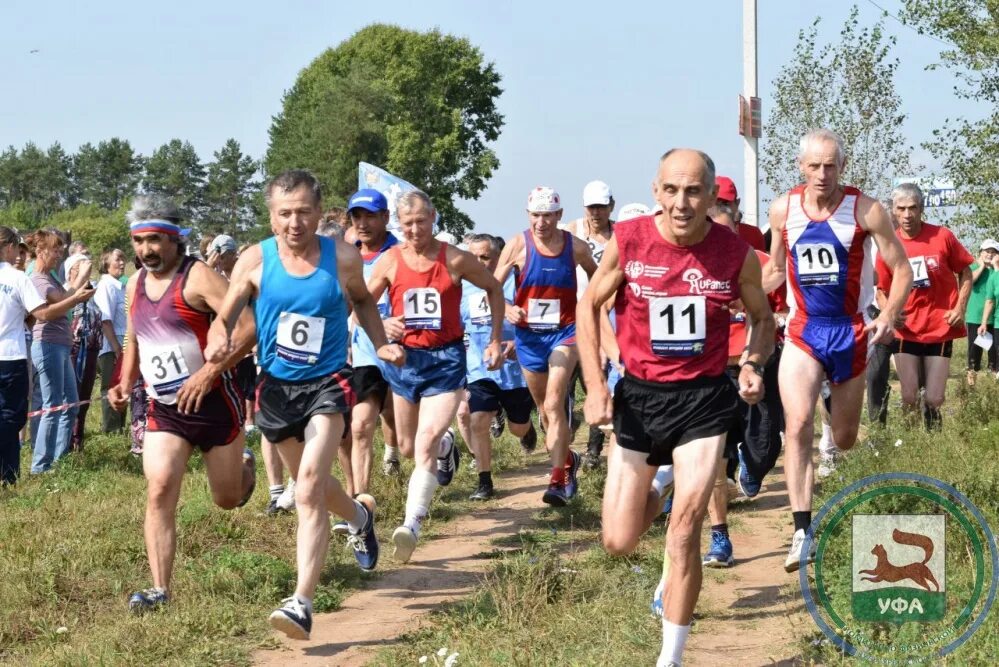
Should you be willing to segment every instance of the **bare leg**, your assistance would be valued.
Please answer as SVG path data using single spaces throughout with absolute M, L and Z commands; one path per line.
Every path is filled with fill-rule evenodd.
M 602 510 L 603 523 L 602 534 L 604 548 L 613 555 L 627 555 L 636 548 L 641 537 L 648 529 L 652 522 L 648 517 L 652 511 L 649 506 L 662 508 L 657 495 L 654 501 L 649 491 L 657 468 L 646 463 L 647 455 L 616 446 L 608 453 L 607 476 L 603 497 Z M 652 515 L 653 519 L 658 513 Z
M 187 462 L 193 451 L 192 446 L 179 436 L 163 432 L 147 432 L 144 441 L 143 468 L 147 483 L 147 503 L 144 526 L 146 547 L 154 586 L 165 590 L 169 588 L 176 549 L 176 510 Z
M 356 405 L 352 412 L 350 429 L 353 442 L 351 452 L 353 478 L 356 484 L 355 493 L 367 493 L 370 485 L 370 476 L 373 453 L 373 440 L 381 405 L 378 396 L 373 395 L 367 397 Z
M 546 447 L 550 454 L 553 471 L 562 468 L 567 462 L 570 438 L 569 417 L 566 413 L 565 403 L 571 377 L 578 359 L 578 352 L 575 346 L 559 346 L 550 355 L 548 373 L 535 373 L 527 370 L 523 372 L 532 396 L 542 415 L 546 427 L 545 439 Z
M 779 385 L 785 413 L 785 464 L 788 492 L 792 511 L 810 511 L 814 479 L 814 473 L 811 453 L 814 434 L 814 420 L 815 404 L 819 394 L 824 371 L 817 361 L 788 341 L 784 349 L 779 368 Z
M 718 462 L 717 470 L 707 510 L 710 519 L 711 525 L 719 525 L 727 522 L 728 497 L 728 485 L 726 475 L 726 460 L 722 457 Z
M 254 482 L 255 469 L 243 461 L 244 443 L 244 435 L 241 429 L 235 440 L 228 445 L 215 447 L 202 455 L 205 466 L 209 484 L 215 504 L 224 509 L 232 509 L 236 507 Z
M 269 486 L 283 485 L 284 477 L 284 471 L 281 458 L 275 445 L 262 436 L 261 439 L 261 448 L 265 471 Z
M 471 452 L 472 456 L 478 459 L 478 455 L 471 432 L 471 414 L 469 410 L 468 399 L 468 393 L 466 390 L 465 395 L 459 405 L 455 419 L 459 433 Z
M 480 412 L 472 413 L 470 417 L 471 426 L 470 433 L 474 447 L 476 458 L 477 472 L 491 472 L 491 458 L 492 448 L 490 432 L 490 424 L 496 412 Z

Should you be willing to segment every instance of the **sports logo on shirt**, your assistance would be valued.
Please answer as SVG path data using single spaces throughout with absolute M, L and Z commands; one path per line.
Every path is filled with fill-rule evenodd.
M 731 281 L 720 281 L 704 277 L 701 271 L 695 268 L 690 268 L 685 271 L 682 276 L 682 280 L 689 284 L 689 293 L 699 295 L 705 293 L 709 293 L 726 292 L 731 290 Z
M 650 278 L 655 279 L 662 277 L 669 269 L 666 267 L 646 265 L 640 261 L 633 260 L 626 263 L 625 268 L 625 273 L 628 278 L 635 279 L 644 275 Z

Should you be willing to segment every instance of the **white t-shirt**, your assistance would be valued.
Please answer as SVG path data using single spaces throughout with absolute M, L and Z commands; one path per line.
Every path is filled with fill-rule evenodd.
M 574 235 L 588 244 L 596 264 L 599 265 L 603 255 L 607 242 L 602 242 L 595 238 L 589 235 L 589 228 L 584 217 L 560 227 L 568 231 L 571 224 L 574 231 Z M 577 299 L 581 299 L 589 281 L 589 277 L 581 267 L 576 266 L 577 282 Z M 613 232 L 613 227 L 611 227 L 611 235 Z
M 17 271 L 8 262 L 0 262 L 0 361 L 27 359 L 24 321 L 28 314 L 46 303 L 25 272 Z
M 125 335 L 127 326 L 127 319 L 125 307 L 125 293 L 124 288 L 120 281 L 107 274 L 103 274 L 98 282 L 93 299 L 95 305 L 99 311 L 101 321 L 111 321 L 115 335 L 120 339 Z M 106 337 L 98 354 L 104 354 L 112 351 L 112 347 Z

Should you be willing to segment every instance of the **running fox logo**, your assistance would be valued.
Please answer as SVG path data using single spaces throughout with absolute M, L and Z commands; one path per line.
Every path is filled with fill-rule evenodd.
M 941 619 L 946 608 L 945 591 L 945 561 L 944 554 L 946 515 L 853 515 L 853 614 L 856 620 L 903 623 L 909 621 L 928 621 Z

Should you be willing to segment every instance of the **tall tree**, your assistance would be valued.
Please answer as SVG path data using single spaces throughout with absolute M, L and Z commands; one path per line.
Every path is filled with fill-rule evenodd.
M 999 91 L 999 3 L 995 0 L 906 0 L 903 19 L 923 31 L 953 46 L 941 52 L 942 65 L 954 71 L 961 83 L 955 90 L 959 96 L 989 104 L 992 112 L 979 120 L 957 119 L 934 131 L 932 140 L 924 144 L 943 164 L 945 172 L 955 184 L 962 206 L 953 218 L 955 223 L 971 224 L 983 232 L 993 235 L 999 233 Z
M 366 27 L 335 48 L 328 49 L 302 71 L 291 90 L 284 97 L 282 110 L 270 127 L 270 145 L 264 162 L 269 175 L 291 167 L 308 167 L 316 172 L 334 201 L 343 202 L 356 187 L 357 161 L 372 162 L 423 188 L 432 196 L 445 226 L 457 233 L 472 226 L 469 217 L 454 206 L 455 198 L 477 199 L 499 163 L 489 144 L 497 139 L 504 120 L 496 107 L 500 78 L 492 63 L 484 62 L 482 53 L 466 39 L 447 35 L 435 30 L 423 33 L 380 24 Z
M 156 192 L 170 196 L 180 206 L 196 218 L 200 214 L 203 204 L 203 193 L 205 170 L 196 151 L 190 142 L 173 139 L 155 150 L 146 161 L 143 188 L 148 192 Z
M 95 147 L 88 142 L 81 146 L 73 161 L 74 181 L 82 202 L 95 204 L 109 210 L 117 209 L 125 198 L 134 194 L 142 174 L 143 159 L 132 149 L 129 141 L 113 138 L 107 141 L 102 141 Z
M 761 163 L 766 182 L 775 193 L 786 191 L 801 181 L 796 159 L 800 138 L 810 129 L 822 127 L 836 131 L 844 140 L 848 164 L 842 179 L 875 197 L 884 198 L 890 192 L 892 176 L 909 173 L 912 168 L 910 157 L 912 149 L 901 132 L 905 117 L 894 81 L 899 61 L 890 55 L 896 39 L 885 34 L 883 22 L 864 28 L 859 26 L 858 9 L 854 6 L 838 38 L 831 44 L 817 45 L 818 18 L 807 30 L 801 30 L 792 57 L 775 78 L 773 107 L 764 126 L 764 146 L 761 152 Z
M 248 228 L 254 221 L 254 197 L 260 182 L 253 180 L 259 169 L 259 163 L 251 157 L 242 153 L 240 143 L 231 137 L 221 149 L 214 153 L 214 160 L 207 166 L 207 179 L 204 193 L 206 222 L 215 227 L 221 227 L 229 231 Z
M 43 151 L 31 141 L 19 152 L 11 146 L 0 155 L 0 205 L 11 206 L 15 202 L 22 202 L 27 210 L 33 211 L 33 217 L 39 220 L 73 204 L 75 198 L 70 176 L 71 160 L 58 143 L 53 144 L 47 151 Z

